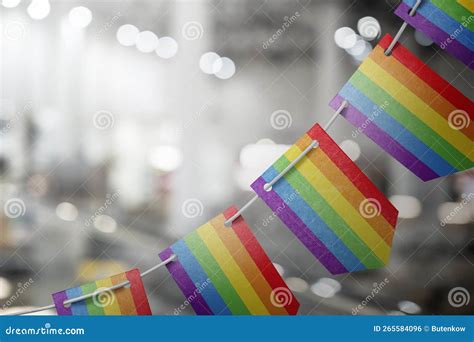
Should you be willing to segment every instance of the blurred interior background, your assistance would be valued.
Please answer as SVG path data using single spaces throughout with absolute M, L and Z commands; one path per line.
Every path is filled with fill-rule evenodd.
M 231 205 L 241 206 L 253 196 L 249 184 L 291 144 L 316 122 L 325 123 L 333 112 L 327 104 L 383 34 L 395 34 L 402 22 L 392 12 L 399 1 L 322 1 L 204 0 L 200 1 L 106 0 L 3 0 L 1 5 L 0 183 L 0 310 L 10 311 L 51 304 L 50 293 L 136 267 L 145 270 L 159 262 L 158 252 Z M 260 200 L 244 214 L 256 236 L 301 303 L 300 314 L 472 314 L 474 299 L 455 306 L 448 300 L 450 291 L 460 286 L 473 296 L 474 284 L 474 196 L 474 173 L 470 171 L 425 183 L 420 180 L 340 117 L 328 132 L 400 211 L 390 265 L 384 269 L 332 277 L 297 240 L 292 242 L 291 232 L 278 220 L 267 221 L 271 212 Z M 409 27 L 401 42 L 472 100 L 474 77 L 470 70 Z M 154 314 L 172 315 L 184 298 L 164 267 L 144 280 Z M 353 29 L 360 44 L 346 50 L 339 47 L 334 35 L 341 26 Z M 366 19 L 372 24 L 368 33 L 357 29 Z M 367 296 L 382 285 L 383 289 L 368 300 Z M 194 314 L 190 307 L 181 314 Z

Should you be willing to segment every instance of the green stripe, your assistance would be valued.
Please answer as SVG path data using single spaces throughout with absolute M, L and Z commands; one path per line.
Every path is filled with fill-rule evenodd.
M 210 279 L 231 312 L 235 315 L 249 315 L 250 313 L 231 283 L 222 270 L 209 251 L 207 247 L 198 234 L 195 231 L 185 236 L 184 241 L 200 264 Z
M 437 133 L 435 132 L 421 120 L 403 106 L 388 93 L 380 87 L 366 75 L 359 70 L 350 78 L 349 82 L 378 106 L 382 106 L 385 112 L 397 121 L 421 141 L 423 142 L 440 156 L 457 169 L 468 169 L 472 167 L 472 163 L 468 160 L 464 154 L 459 151 Z M 389 105 L 382 105 L 387 101 Z
M 103 308 L 98 306 L 94 304 L 93 298 L 89 298 L 87 299 L 86 300 L 86 304 L 89 315 L 94 316 L 101 316 L 105 315 Z M 93 281 L 92 283 L 88 283 L 81 286 L 82 293 L 84 294 L 88 294 L 93 293 L 97 289 L 96 285 Z
M 474 31 L 474 20 L 471 20 L 469 24 L 468 22 L 469 17 L 473 15 L 469 10 L 455 0 L 431 0 L 431 3 L 443 11 L 455 20 L 460 23 L 464 23 L 468 24 L 467 28 L 471 31 Z
M 321 218 L 330 228 L 367 268 L 379 268 L 385 265 L 374 253 L 358 236 L 343 219 L 325 200 L 297 169 L 293 167 L 284 178 L 294 189 L 297 189 L 299 194 L 302 198 Z M 279 173 L 291 162 L 283 155 L 272 165 Z

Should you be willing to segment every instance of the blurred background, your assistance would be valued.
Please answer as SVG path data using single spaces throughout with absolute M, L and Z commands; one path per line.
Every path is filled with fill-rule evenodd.
M 142 271 L 159 263 L 158 252 L 231 205 L 241 206 L 253 196 L 249 184 L 315 122 L 325 123 L 333 112 L 327 105 L 384 33 L 395 34 L 402 22 L 392 13 L 398 1 L 319 1 L 205 0 L 199 1 L 97 0 L 1 0 L 0 177 L 0 309 L 4 312 L 51 304 L 51 293 L 138 266 Z M 301 303 L 300 315 L 434 314 L 472 314 L 474 282 L 474 173 L 470 171 L 424 183 L 339 117 L 328 133 L 390 199 L 400 212 L 390 265 L 384 269 L 332 277 L 298 241 L 293 241 L 291 232 L 278 220 L 267 221 L 271 212 L 260 200 L 244 214 L 252 230 Z M 466 67 L 409 27 L 400 40 L 412 51 L 472 100 L 474 76 Z M 172 315 L 185 299 L 164 267 L 144 280 L 154 315 Z M 356 44 L 344 45 L 356 34 Z M 180 314 L 194 314 L 190 306 Z

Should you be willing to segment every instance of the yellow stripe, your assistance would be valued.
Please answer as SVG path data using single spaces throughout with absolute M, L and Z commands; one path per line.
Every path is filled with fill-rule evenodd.
M 439 114 L 402 84 L 388 73 L 375 62 L 368 57 L 359 68 L 366 76 L 391 95 L 392 98 L 431 128 L 458 150 L 466 155 L 472 153 L 472 142 L 468 137 L 456 130 L 450 128 L 447 120 Z
M 390 248 L 387 244 L 352 205 L 332 184 L 316 166 L 307 158 L 303 158 L 295 167 L 320 194 L 326 201 L 352 229 L 366 244 L 377 256 L 384 263 L 388 262 L 390 252 Z M 293 160 L 303 152 L 294 145 L 284 154 L 289 160 Z M 312 152 L 315 153 L 325 153 L 319 149 Z M 347 189 L 350 191 L 354 189 Z
M 249 282 L 214 230 L 214 227 L 208 223 L 197 229 L 197 233 L 205 243 L 216 261 L 231 283 L 249 310 L 251 314 L 258 315 L 268 315 L 269 313 L 252 286 Z
M 102 307 L 103 310 L 105 315 L 108 316 L 121 315 L 121 312 L 118 301 L 113 290 L 110 293 L 108 292 L 102 295 L 105 299 L 105 303 L 109 303 L 112 301 L 109 296 L 109 294 L 111 293 L 113 296 L 113 302 L 109 305 Z M 113 286 L 113 284 L 110 278 L 106 278 L 108 279 L 103 279 L 96 281 L 96 283 L 97 289 L 104 288 L 109 288 Z M 98 302 L 98 300 L 93 300 L 94 303 Z M 100 299 L 100 295 L 98 295 Z
M 474 1 L 472 0 L 458 0 L 457 2 L 463 6 L 471 12 L 474 12 Z

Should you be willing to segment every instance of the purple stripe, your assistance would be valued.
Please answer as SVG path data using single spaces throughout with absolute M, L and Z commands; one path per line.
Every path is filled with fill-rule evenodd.
M 52 296 L 56 309 L 58 315 L 63 316 L 72 316 L 72 314 L 71 307 L 68 308 L 64 307 L 63 303 L 68 299 L 68 297 L 66 293 L 66 290 L 59 292 L 53 294 Z
M 348 271 L 339 261 L 300 219 L 283 201 L 274 191 L 265 191 L 263 188 L 266 182 L 263 177 L 260 177 L 251 185 L 254 190 L 265 202 L 270 208 L 276 212 L 278 216 L 287 226 L 309 250 L 332 274 L 347 273 Z
M 449 53 L 457 58 L 474 70 L 474 52 L 458 41 L 454 39 L 451 39 L 449 34 L 444 31 L 429 20 L 417 12 L 414 16 L 410 16 L 408 13 L 411 8 L 406 3 L 402 2 L 394 13 L 415 28 L 421 31 L 431 38 L 435 42 L 444 50 L 448 51 Z M 446 41 L 450 39 L 450 42 Z M 463 29 L 468 29 L 464 27 Z
M 426 181 L 440 177 L 436 173 L 400 144 L 374 123 L 367 117 L 358 111 L 356 108 L 349 104 L 347 108 L 343 110 L 342 115 L 354 126 L 360 130 L 400 162 L 424 181 Z M 336 95 L 329 104 L 334 109 L 338 109 L 344 99 L 340 95 Z
M 166 265 L 166 266 L 183 293 L 193 308 L 197 315 L 212 315 L 212 311 L 202 296 L 197 290 L 195 285 L 190 278 L 178 260 L 174 260 Z M 174 254 L 170 247 L 159 254 L 160 258 L 164 261 Z

